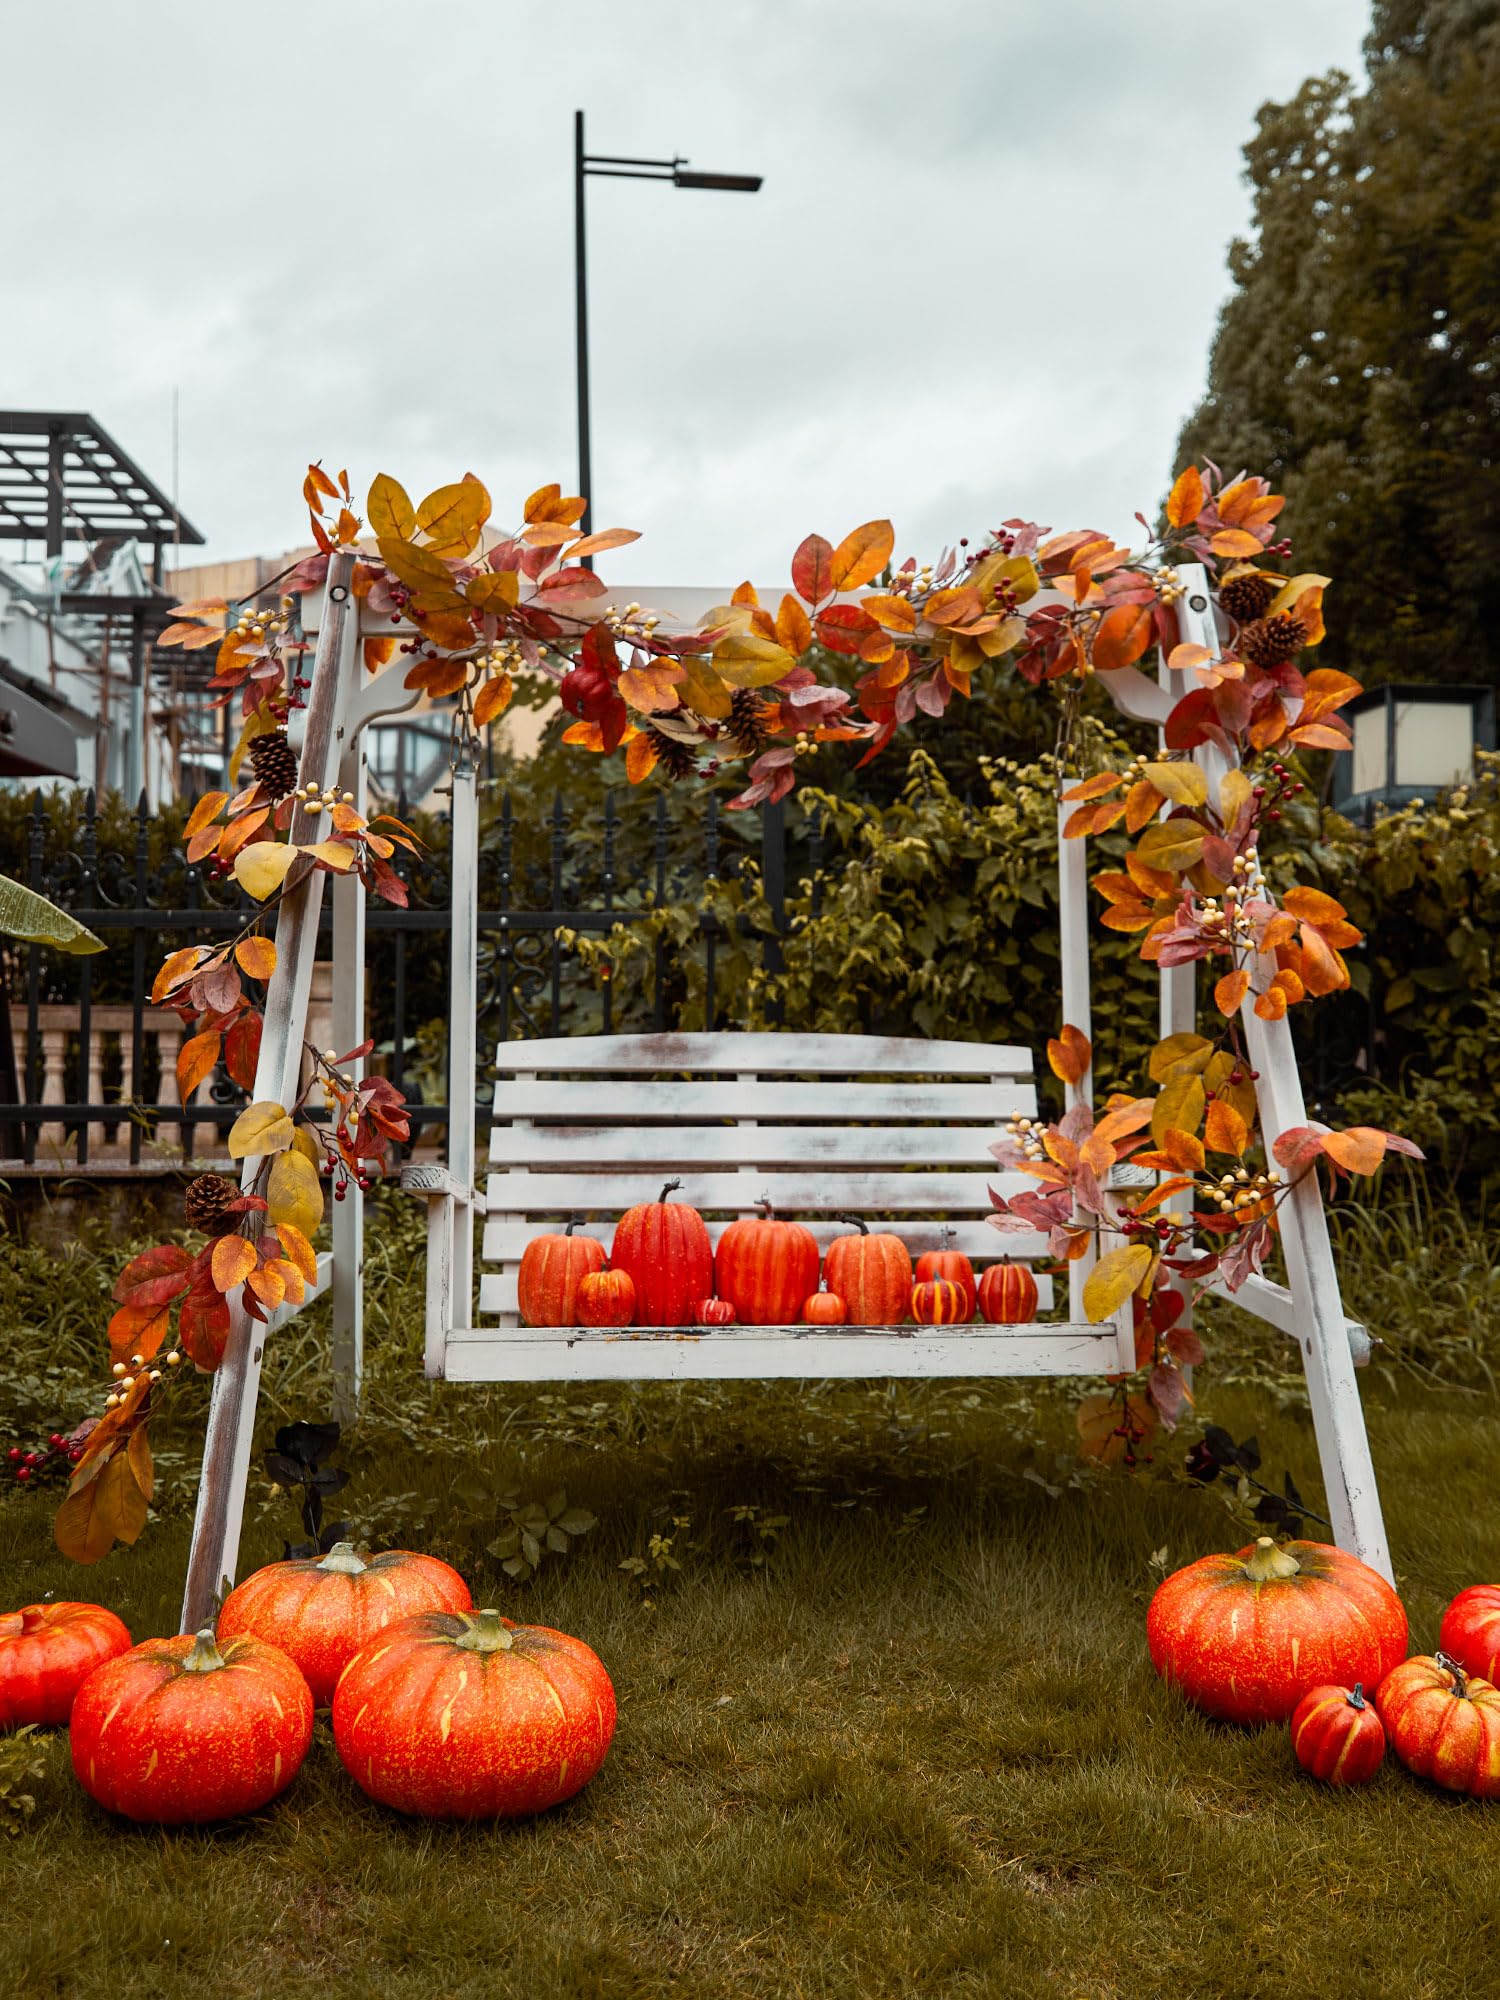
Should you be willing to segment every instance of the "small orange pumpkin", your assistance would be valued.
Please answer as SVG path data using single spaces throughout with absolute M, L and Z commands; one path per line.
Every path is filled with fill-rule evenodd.
M 607 1267 L 584 1276 L 579 1282 L 576 1302 L 577 1324 L 587 1327 L 623 1327 L 631 1324 L 636 1310 L 636 1286 L 629 1272 L 619 1268 Z
M 1480 1676 L 1467 1674 L 1457 1662 L 1442 1653 L 1410 1658 L 1387 1673 L 1376 1692 L 1376 1704 L 1393 1750 L 1407 1769 L 1449 1790 L 1484 1799 L 1500 1798 L 1500 1690 Z
M 603 1267 L 605 1260 L 603 1245 L 592 1237 L 573 1235 L 581 1217 L 569 1216 L 562 1234 L 542 1235 L 528 1243 L 522 1255 L 518 1277 L 518 1304 L 523 1319 L 528 1326 L 567 1326 L 577 1324 L 577 1290 L 582 1278 Z
M 940 1250 L 924 1252 L 917 1260 L 914 1278 L 919 1285 L 935 1279 L 944 1279 L 957 1284 L 965 1291 L 967 1303 L 964 1320 L 972 1319 L 976 1308 L 977 1284 L 971 1260 L 964 1254 L 951 1248 L 953 1233 L 951 1227 L 943 1230 L 944 1247 Z
M 1338 1787 L 1369 1783 L 1382 1762 L 1386 1743 L 1385 1733 L 1373 1703 L 1365 1700 L 1361 1683 L 1352 1688 L 1328 1683 L 1311 1689 L 1301 1699 L 1291 1717 L 1290 1727 L 1293 1752 L 1299 1764 L 1318 1780 Z
M 836 1292 L 824 1288 L 809 1295 L 803 1304 L 801 1312 L 801 1323 L 812 1325 L 841 1325 L 847 1322 L 847 1313 L 844 1299 Z
M 978 1281 L 978 1304 L 986 1320 L 993 1324 L 1026 1324 L 1035 1318 L 1039 1300 L 1038 1285 L 1029 1267 L 1020 1264 L 1000 1263 L 985 1269 Z
M 911 1315 L 920 1325 L 945 1325 L 966 1322 L 970 1316 L 969 1300 L 963 1286 L 944 1277 L 916 1283 L 911 1294 Z
M 727 1299 L 716 1297 L 707 1297 L 698 1301 L 695 1311 L 695 1323 L 704 1326 L 716 1326 L 737 1323 L 737 1314 L 734 1305 Z

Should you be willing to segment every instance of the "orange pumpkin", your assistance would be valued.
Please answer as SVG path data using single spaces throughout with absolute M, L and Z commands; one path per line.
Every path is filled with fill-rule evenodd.
M 1395 1754 L 1409 1770 L 1445 1788 L 1482 1799 L 1500 1798 L 1500 1690 L 1481 1676 L 1471 1676 L 1444 1653 L 1414 1657 L 1395 1667 L 1383 1680 L 1376 1692 L 1376 1704 Z
M 129 1650 L 132 1643 L 128 1629 L 116 1615 L 99 1605 L 69 1601 L 29 1605 L 15 1613 L 0 1615 L 0 1728 L 30 1724 L 48 1726 L 67 1723 L 78 1688 L 93 1670 L 103 1662 Z
M 1039 1300 L 1038 1286 L 1030 1268 L 1022 1264 L 1000 1263 L 989 1267 L 979 1276 L 977 1292 L 979 1308 L 988 1322 L 1001 1325 L 1030 1323 L 1035 1317 Z
M 718 1297 L 709 1297 L 699 1301 L 695 1309 L 694 1323 L 703 1326 L 725 1325 L 735 1323 L 737 1319 L 735 1306 L 726 1299 Z
M 277 1648 L 246 1634 L 219 1647 L 210 1628 L 196 1634 L 149 1640 L 97 1668 L 80 1689 L 73 1706 L 70 1735 L 73 1769 L 85 1791 L 108 1810 L 129 1819 L 175 1825 L 217 1821 L 256 1810 L 283 1791 L 299 1770 L 311 1741 L 314 1711 L 312 1693 L 296 1664 Z
M 1158 1587 L 1147 1613 L 1147 1638 L 1154 1667 L 1196 1706 L 1213 1717 L 1250 1724 L 1286 1720 L 1309 1688 L 1326 1684 L 1378 1685 L 1407 1649 L 1407 1618 L 1399 1600 L 1383 1576 L 1334 1546 L 1294 1541 L 1279 1549 L 1268 1536 L 1236 1555 L 1212 1554 L 1174 1573 Z
M 466 1611 L 473 1603 L 461 1574 L 439 1559 L 408 1551 L 388 1551 L 362 1560 L 350 1542 L 338 1542 L 326 1556 L 275 1562 L 252 1574 L 225 1599 L 217 1627 L 221 1641 L 248 1634 L 281 1648 L 301 1668 L 319 1708 L 328 1706 L 342 1671 L 357 1650 L 395 1620 L 428 1610 Z
M 446 1819 L 511 1817 L 539 1812 L 576 1794 L 601 1767 L 613 1736 L 617 1704 L 608 1674 L 593 1651 L 576 1638 L 542 1627 L 521 1627 L 490 1609 L 465 1614 L 429 1613 L 395 1624 L 351 1660 L 334 1697 L 332 1719 L 335 1747 L 351 1777 L 374 1799 L 399 1811 Z
M 715 1256 L 715 1283 L 720 1296 L 731 1303 L 743 1323 L 757 1325 L 784 1325 L 792 1322 L 801 1300 L 817 1286 L 820 1258 L 816 1237 L 801 1223 L 776 1218 L 769 1200 L 760 1202 L 761 1215 L 732 1222 L 724 1229 Z
M 977 1298 L 977 1284 L 972 1264 L 967 1256 L 951 1248 L 952 1229 L 944 1229 L 944 1249 L 925 1252 L 916 1261 L 915 1282 L 919 1285 L 935 1279 L 943 1279 L 959 1285 L 966 1294 L 967 1306 L 963 1318 L 967 1320 L 973 1319 Z
M 1365 1700 L 1362 1686 L 1357 1682 L 1353 1688 L 1329 1684 L 1312 1689 L 1300 1699 L 1290 1723 L 1292 1746 L 1298 1763 L 1317 1779 L 1337 1787 L 1369 1783 L 1383 1760 L 1386 1737 L 1375 1706 Z
M 819 1325 L 841 1325 L 847 1322 L 847 1311 L 844 1299 L 837 1293 L 824 1288 L 809 1295 L 803 1304 L 800 1318 L 802 1324 Z
M 1444 1613 L 1439 1636 L 1439 1650 L 1470 1674 L 1500 1685 L 1500 1585 L 1475 1585 L 1460 1591 Z
M 637 1299 L 635 1284 L 629 1272 L 607 1267 L 584 1277 L 579 1283 L 576 1302 L 577 1324 L 587 1327 L 625 1327 L 631 1324 L 635 1315 Z
M 713 1292 L 713 1253 L 707 1229 L 699 1213 L 685 1202 L 669 1202 L 666 1197 L 682 1184 L 675 1180 L 666 1184 L 658 1201 L 636 1205 L 620 1217 L 609 1259 L 616 1270 L 628 1273 L 635 1287 L 635 1315 L 639 1324 L 648 1328 L 691 1325 L 695 1301 Z
M 969 1315 L 969 1300 L 964 1288 L 958 1283 L 942 1278 L 917 1283 L 912 1290 L 910 1303 L 912 1317 L 921 1325 L 943 1325 L 967 1322 Z
M 913 1278 L 912 1259 L 902 1239 L 889 1232 L 870 1232 L 866 1223 L 858 1217 L 844 1216 L 837 1218 L 852 1224 L 857 1234 L 836 1238 L 829 1247 L 824 1265 L 828 1288 L 844 1299 L 849 1324 L 874 1326 L 903 1324 L 909 1311 Z
M 567 1326 L 577 1324 L 577 1289 L 582 1279 L 605 1264 L 604 1246 L 591 1236 L 574 1236 L 580 1217 L 569 1218 L 562 1234 L 547 1234 L 528 1243 L 523 1253 L 518 1274 L 518 1304 L 524 1322 L 532 1326 Z

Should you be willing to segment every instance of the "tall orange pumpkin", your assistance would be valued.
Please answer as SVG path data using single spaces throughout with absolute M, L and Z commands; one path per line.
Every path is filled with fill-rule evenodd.
M 817 1241 L 810 1230 L 798 1222 L 776 1218 L 769 1200 L 762 1200 L 758 1217 L 736 1219 L 725 1228 L 715 1254 L 715 1277 L 718 1296 L 732 1305 L 742 1323 L 753 1325 L 783 1325 L 795 1323 L 802 1301 L 817 1287 L 820 1261 Z
M 857 1234 L 834 1239 L 824 1260 L 827 1288 L 844 1299 L 849 1325 L 901 1325 L 908 1315 L 913 1281 L 912 1259 L 902 1239 L 889 1232 L 870 1232 L 864 1220 L 844 1215 L 838 1218 L 853 1225 Z
M 707 1229 L 699 1213 L 685 1202 L 669 1202 L 666 1197 L 682 1184 L 669 1180 L 657 1202 L 639 1204 L 626 1211 L 617 1225 L 609 1260 L 613 1268 L 627 1273 L 635 1286 L 635 1322 L 644 1327 L 691 1326 L 696 1301 L 713 1293 L 713 1252 Z
M 409 1551 L 387 1551 L 362 1560 L 349 1542 L 339 1542 L 325 1556 L 279 1561 L 256 1571 L 228 1595 L 220 1614 L 217 1634 L 222 1641 L 247 1633 L 282 1649 L 301 1669 L 320 1708 L 329 1705 L 340 1675 L 356 1651 L 394 1621 L 426 1610 L 466 1611 L 473 1601 L 461 1574 L 439 1559 Z
M 438 1818 L 465 1819 L 518 1816 L 543 1811 L 578 1792 L 602 1766 L 617 1719 L 614 1691 L 602 1662 L 583 1642 L 548 1628 L 515 1626 L 492 1608 L 469 1614 L 425 1614 L 394 1625 L 352 1659 L 335 1694 L 332 1716 L 335 1747 L 348 1772 L 372 1798 L 399 1811 Z
M 978 1283 L 978 1304 L 987 1322 L 1000 1325 L 1029 1323 L 1035 1318 L 1039 1300 L 1039 1290 L 1030 1268 L 1022 1264 L 1000 1263 L 989 1267 L 980 1275 Z
M 605 1260 L 604 1246 L 593 1237 L 573 1235 L 580 1218 L 570 1216 L 562 1233 L 541 1236 L 528 1243 L 522 1255 L 518 1277 L 518 1304 L 524 1322 L 532 1326 L 568 1326 L 577 1324 L 577 1291 L 582 1278 L 603 1267 Z

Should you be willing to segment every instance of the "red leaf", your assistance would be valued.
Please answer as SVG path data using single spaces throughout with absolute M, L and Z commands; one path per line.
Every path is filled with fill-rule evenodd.
M 1092 650 L 1093 666 L 1100 671 L 1118 670 L 1138 660 L 1151 642 L 1155 630 L 1151 606 L 1123 604 L 1106 613 L 1095 633 Z
M 793 558 L 791 572 L 794 587 L 808 604 L 816 606 L 829 596 L 834 588 L 832 570 L 833 548 L 826 539 L 818 535 L 809 535 L 799 546 Z
M 182 1349 L 198 1367 L 211 1371 L 222 1362 L 230 1327 L 229 1308 L 216 1291 L 199 1289 L 192 1292 L 183 1303 L 179 1324 L 179 1340 Z
M 153 1247 L 130 1261 L 116 1279 L 111 1295 L 117 1304 L 156 1308 L 168 1303 L 186 1290 L 189 1280 L 185 1275 L 192 1260 L 190 1252 L 180 1246 L 166 1244 Z
M 229 1075 L 242 1089 L 254 1093 L 259 1051 L 263 1027 L 263 1017 L 258 1011 L 250 1010 L 241 1014 L 227 1031 L 224 1040 L 224 1063 Z
M 841 654 L 857 656 L 860 652 L 860 640 L 863 635 L 881 630 L 878 625 L 859 605 L 838 603 L 830 606 L 816 617 L 816 630 L 819 640 L 830 650 Z

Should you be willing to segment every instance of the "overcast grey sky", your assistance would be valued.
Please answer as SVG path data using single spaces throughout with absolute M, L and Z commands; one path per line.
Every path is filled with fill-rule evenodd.
M 1200 391 L 1231 239 L 1249 214 L 1239 155 L 1259 104 L 1333 64 L 1357 69 L 1367 0 L 1260 0 L 1252 9 L 1174 7 L 1154 0 L 573 0 L 570 6 L 426 0 L 1 1 L 10 182 L 0 306 L 0 402 L 92 411 L 165 487 L 171 480 L 171 391 L 181 391 L 180 502 L 220 556 L 277 551 L 303 537 L 299 482 L 308 456 L 348 465 L 360 491 L 383 469 L 417 493 L 472 468 L 488 482 L 502 519 L 549 477 L 575 485 L 571 113 L 584 107 L 593 152 L 688 157 L 696 167 L 764 174 L 757 197 L 589 181 L 596 522 L 647 533 L 607 574 L 685 584 L 782 575 L 796 540 L 889 513 L 904 554 L 1017 514 L 1124 534 L 1161 493 L 1177 428 Z

